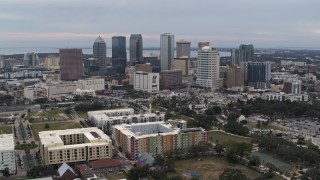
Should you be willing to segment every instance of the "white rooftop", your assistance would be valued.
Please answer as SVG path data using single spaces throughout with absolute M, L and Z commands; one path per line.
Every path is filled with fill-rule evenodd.
M 76 147 L 81 146 L 81 147 L 85 145 L 87 146 L 91 146 L 91 144 L 95 144 L 95 145 L 99 144 L 103 144 L 110 141 L 110 138 L 99 129 L 95 127 L 90 127 L 92 128 L 87 128 L 69 129 L 65 130 L 45 131 L 39 132 L 39 136 L 41 143 L 45 146 L 50 146 L 51 149 L 58 148 L 62 146 L 73 148 Z M 74 134 L 83 134 L 86 138 L 88 143 L 75 144 L 69 145 L 64 145 L 64 143 L 60 136 L 63 135 L 71 135 Z
M 123 131 L 121 132 L 127 135 L 132 136 L 138 139 L 139 138 L 143 138 L 152 136 L 156 136 L 159 134 L 176 134 L 180 131 L 179 128 L 177 128 L 173 129 L 171 125 L 163 122 L 149 122 L 145 123 L 139 123 L 128 125 L 117 125 L 113 127 L 117 129 Z
M 0 151 L 10 151 L 14 150 L 14 135 L 12 134 L 0 134 Z

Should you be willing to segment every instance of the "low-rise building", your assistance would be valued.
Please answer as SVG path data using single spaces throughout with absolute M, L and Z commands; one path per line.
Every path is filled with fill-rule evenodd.
M 91 89 L 87 90 L 77 89 L 76 90 L 74 93 L 74 95 L 85 96 L 95 97 L 96 95 L 95 91 L 94 91 Z
M 279 101 L 283 101 L 290 100 L 291 102 L 294 101 L 309 101 L 309 97 L 308 94 L 304 93 L 306 94 L 286 94 L 282 92 L 278 93 L 266 93 L 262 94 L 261 98 L 269 101 L 272 100 Z
M 82 89 L 87 90 L 92 89 L 94 91 L 104 90 L 105 88 L 105 80 L 102 78 L 90 78 L 88 79 L 78 80 L 78 83 L 82 84 Z
M 149 153 L 153 156 L 162 155 L 167 152 L 171 152 L 177 149 L 187 149 L 194 145 L 198 144 L 199 142 L 208 140 L 207 132 L 201 128 L 188 128 L 182 129 L 163 122 L 147 122 L 149 123 L 126 124 L 113 126 L 112 137 L 115 147 L 119 148 L 123 153 L 127 154 L 128 157 L 133 160 L 137 160 L 139 158 L 139 154 L 145 152 Z
M 40 153 L 42 161 L 45 166 L 55 164 L 60 164 L 66 162 L 81 162 L 88 161 L 105 158 L 112 158 L 112 143 L 109 137 L 105 134 L 99 129 L 95 127 L 91 128 L 71 129 L 64 130 L 46 131 L 39 132 L 40 144 Z
M 0 134 L 0 171 L 5 170 L 7 167 L 8 169 L 10 174 L 15 174 L 16 172 L 16 164 L 14 146 L 14 135 L 12 134 Z
M 122 166 L 120 161 L 116 159 L 101 159 L 97 160 L 89 162 L 90 167 L 91 167 L 94 172 L 94 173 L 101 174 L 113 173 L 121 171 L 121 168 Z

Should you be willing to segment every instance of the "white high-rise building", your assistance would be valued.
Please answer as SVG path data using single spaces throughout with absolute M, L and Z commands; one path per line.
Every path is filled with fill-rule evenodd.
M 170 33 L 164 33 L 166 34 L 161 34 L 160 39 L 160 53 L 161 67 L 161 71 L 166 70 L 171 70 L 173 65 L 174 55 L 174 35 Z
M 219 53 L 217 49 L 216 48 L 212 48 L 209 46 L 205 46 L 200 50 L 198 50 L 197 69 L 197 78 L 196 83 L 200 86 L 204 87 L 211 88 L 211 90 L 219 89 L 220 87 L 219 71 L 220 61 Z
M 10 174 L 15 174 L 16 172 L 15 154 L 14 147 L 14 135 L 12 134 L 0 134 L 0 171 L 5 170 L 7 167 L 8 169 Z

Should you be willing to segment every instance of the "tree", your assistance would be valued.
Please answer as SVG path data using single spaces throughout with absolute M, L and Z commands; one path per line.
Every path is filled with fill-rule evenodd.
M 314 169 L 310 169 L 304 174 L 303 175 L 301 178 L 303 180 L 319 180 L 320 174 L 320 169 L 318 168 L 312 168 Z
M 220 156 L 221 154 L 224 150 L 224 148 L 222 144 L 216 144 L 214 148 L 215 152 L 216 151 Z
M 47 122 L 44 126 L 45 129 L 49 129 L 50 127 L 50 126 Z
M 244 175 L 240 169 L 234 169 L 226 168 L 224 171 L 219 177 L 220 180 L 246 180 L 249 178 L 245 175 Z
M 3 170 L 2 171 L 3 176 L 8 177 L 10 176 L 9 168 L 6 168 Z
M 66 108 L 65 111 L 66 114 L 71 114 L 71 108 Z
M 130 180 L 136 180 L 144 178 L 148 176 L 149 172 L 149 167 L 150 166 L 146 165 L 142 167 L 141 168 L 137 167 L 132 168 L 128 173 L 127 175 L 127 179 Z
M 261 164 L 260 161 L 259 157 L 255 156 L 251 156 L 249 159 L 249 166 L 259 166 Z

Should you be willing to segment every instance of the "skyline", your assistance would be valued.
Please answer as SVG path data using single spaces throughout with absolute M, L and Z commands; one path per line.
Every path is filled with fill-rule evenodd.
M 0 22 L 2 26 L 0 33 L 0 48 L 21 47 L 90 47 L 99 35 L 107 42 L 107 47 L 111 47 L 111 37 L 120 35 L 129 38 L 130 34 L 142 34 L 145 47 L 160 47 L 160 34 L 171 33 L 175 35 L 176 41 L 183 39 L 191 42 L 191 46 L 195 47 L 198 41 L 209 41 L 214 47 L 237 47 L 241 44 L 252 44 L 258 48 L 304 47 L 319 48 L 320 36 L 320 14 L 316 8 L 320 6 L 320 2 L 311 0 L 230 0 L 226 1 L 220 0 L 185 1 L 179 0 L 174 1 L 164 0 L 138 0 L 134 1 L 124 0 L 113 1 L 97 0 L 92 1 L 76 0 L 65 1 L 61 0 L 23 0 L 0 0 Z

